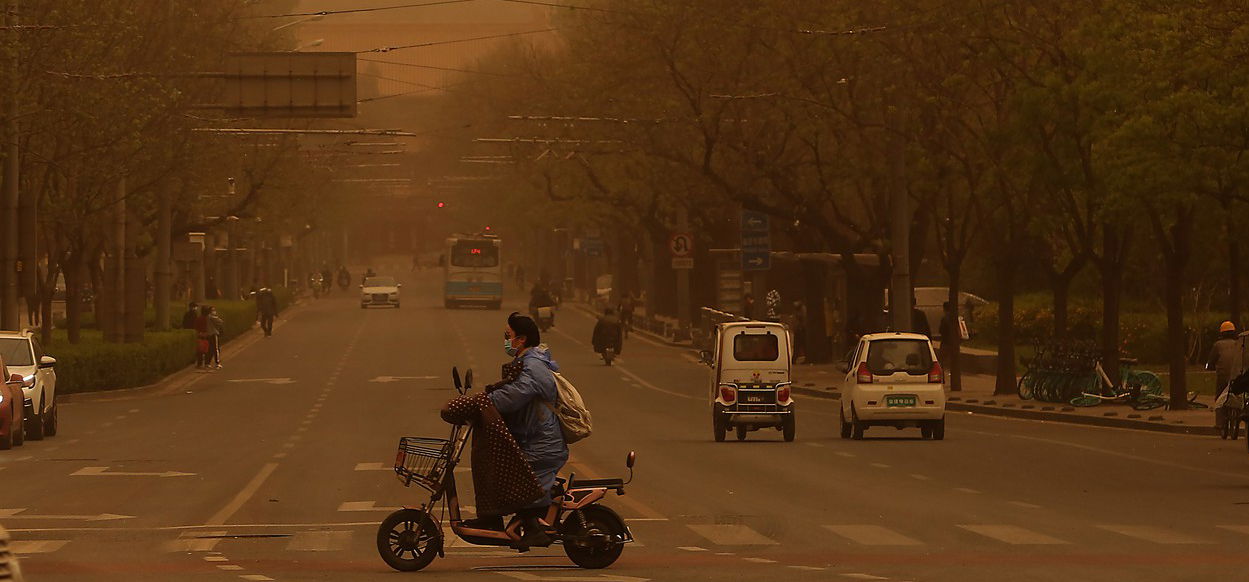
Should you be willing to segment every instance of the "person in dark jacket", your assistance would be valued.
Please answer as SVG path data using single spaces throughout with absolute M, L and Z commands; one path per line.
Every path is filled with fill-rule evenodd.
M 279 310 L 276 298 L 272 290 L 266 287 L 261 289 L 255 294 L 258 319 L 261 327 L 264 332 L 265 337 L 271 337 L 272 333 L 274 320 L 278 314 Z
M 181 323 L 181 329 L 194 329 L 196 320 L 199 315 L 198 303 L 194 302 L 190 302 L 187 310 L 184 314 Z
M 931 337 L 931 328 L 926 315 L 917 305 L 916 299 L 913 297 L 911 302 L 912 320 L 912 329 L 914 333 L 920 334 L 926 336 Z
M 597 322 L 592 334 L 592 344 L 595 352 L 601 354 L 608 348 L 612 348 L 617 355 L 621 353 L 623 341 L 623 325 L 611 307 L 605 309 L 604 315 Z
M 503 368 L 504 381 L 487 387 L 487 394 L 523 452 L 541 487 L 542 495 L 519 511 L 524 531 L 523 545 L 528 547 L 549 545 L 550 539 L 540 518 L 546 515 L 552 502 L 551 496 L 557 473 L 567 461 L 569 453 L 559 421 L 552 408 L 559 398 L 554 372 L 560 368 L 551 358 L 549 349 L 542 345 L 539 328 L 531 317 L 518 313 L 511 313 L 504 331 L 504 351 L 514 359 Z

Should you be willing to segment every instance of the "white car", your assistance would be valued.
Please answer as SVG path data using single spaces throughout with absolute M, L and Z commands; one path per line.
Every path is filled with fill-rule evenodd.
M 946 400 L 943 371 L 928 337 L 919 334 L 894 332 L 864 335 L 848 361 L 840 406 L 841 438 L 861 439 L 865 430 L 870 426 L 919 427 L 924 438 L 942 440 L 945 432 L 944 419 Z
M 24 410 L 26 439 L 39 440 L 47 436 L 56 436 L 58 429 L 58 409 L 56 395 L 57 382 L 55 369 L 56 359 L 43 353 L 41 344 L 33 331 L 17 332 L 0 332 L 0 353 L 11 374 L 20 374 L 23 378 L 22 386 L 25 402 Z
M 400 307 L 400 290 L 401 284 L 397 283 L 393 277 L 377 276 L 365 277 L 361 287 L 361 308 L 365 309 L 372 305 Z

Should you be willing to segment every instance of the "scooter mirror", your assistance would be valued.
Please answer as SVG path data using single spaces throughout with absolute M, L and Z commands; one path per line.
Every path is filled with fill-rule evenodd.
M 459 373 L 457 368 L 453 366 L 452 372 L 452 376 L 454 385 L 457 390 L 461 390 L 463 387 Z
M 627 468 L 631 469 L 634 467 L 636 459 L 636 452 L 632 451 L 627 455 L 626 464 Z
M 473 373 L 471 369 L 467 369 L 465 373 L 465 381 L 464 379 L 465 390 L 471 390 L 472 386 Z

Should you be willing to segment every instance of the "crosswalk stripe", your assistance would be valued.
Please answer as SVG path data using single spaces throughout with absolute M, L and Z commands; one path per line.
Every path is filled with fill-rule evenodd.
M 1201 544 L 1209 542 L 1166 529 L 1157 527 L 1145 526 L 1117 525 L 1100 525 L 1099 528 L 1126 536 L 1149 542 L 1161 544 Z
M 69 543 L 69 540 L 39 540 L 35 541 L 18 541 L 10 542 L 9 549 L 13 554 L 37 554 L 52 553 L 61 549 Z
M 734 524 L 717 524 L 713 525 L 687 525 L 691 530 L 717 545 L 777 545 L 777 542 L 744 525 Z
M 1001 542 L 1013 545 L 1062 545 L 1068 542 L 1016 526 L 1004 525 L 959 525 L 958 527 Z
M 872 525 L 827 525 L 823 527 L 838 535 L 858 544 L 873 546 L 915 546 L 924 544 L 919 541 L 883 527 Z
M 1219 526 L 1216 526 L 1222 529 L 1239 533 L 1245 534 L 1249 534 L 1249 526 L 1241 525 L 1223 525 Z
M 293 551 L 337 551 L 345 549 L 351 540 L 352 531 L 309 531 L 295 533 L 285 549 Z

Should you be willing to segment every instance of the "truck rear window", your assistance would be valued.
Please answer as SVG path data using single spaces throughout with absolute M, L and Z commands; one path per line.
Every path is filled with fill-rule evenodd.
M 779 357 L 779 344 L 777 336 L 770 333 L 766 334 L 748 334 L 742 333 L 734 337 L 734 359 L 738 361 L 776 361 Z
M 933 364 L 929 343 L 923 340 L 897 339 L 873 341 L 869 343 L 866 361 L 867 366 L 871 373 L 877 375 L 889 375 L 899 372 L 915 375 L 926 374 L 931 370 Z

